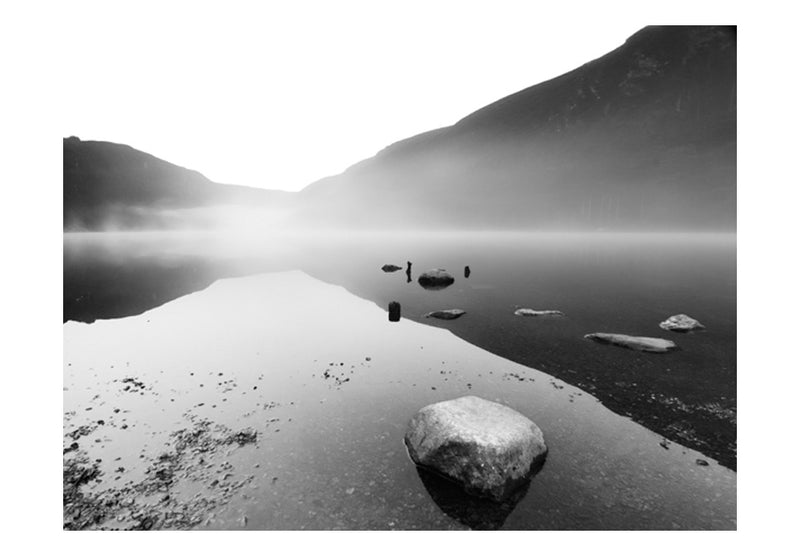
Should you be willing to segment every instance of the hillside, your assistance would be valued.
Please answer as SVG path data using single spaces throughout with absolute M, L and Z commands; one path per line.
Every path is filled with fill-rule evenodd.
M 290 193 L 240 186 L 219 184 L 211 181 L 198 172 L 180 167 L 125 145 L 99 141 L 82 141 L 75 136 L 63 140 L 63 166 L 64 230 L 124 229 L 141 227 L 158 228 L 211 224 L 211 214 L 202 210 L 221 205 L 272 208 L 287 202 L 291 197 Z
M 735 229 L 736 195 L 736 28 L 712 27 L 647 27 L 628 39 L 621 47 L 564 75 L 508 96 L 462 119 L 454 125 L 398 142 L 340 175 L 321 180 L 303 190 L 299 219 L 304 225 L 405 228 L 640 229 Z
M 174 165 L 124 145 L 71 138 L 64 140 L 64 229 L 208 227 L 240 223 L 242 216 L 229 212 L 222 217 L 210 208 L 225 205 L 247 208 L 249 219 L 277 227 L 374 229 L 673 230 L 735 230 L 736 219 L 736 27 L 645 27 L 615 50 L 568 73 L 503 98 L 471 114 L 451 126 L 399 141 L 338 175 L 321 179 L 297 194 L 213 183 L 197 172 Z

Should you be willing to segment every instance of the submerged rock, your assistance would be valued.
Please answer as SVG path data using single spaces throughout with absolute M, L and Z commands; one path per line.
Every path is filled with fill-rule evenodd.
M 496 530 L 501 528 L 510 514 L 527 493 L 531 482 L 527 481 L 505 499 L 498 501 L 483 497 L 471 496 L 458 484 L 422 466 L 417 466 L 417 472 L 423 485 L 436 505 L 447 515 L 473 530 Z
M 435 269 L 424 272 L 420 275 L 417 282 L 423 287 L 427 289 L 440 289 L 448 286 L 454 283 L 454 277 L 443 269 Z
M 605 333 L 594 333 L 585 335 L 584 338 L 592 340 L 599 343 L 610 344 L 638 351 L 658 353 L 666 352 L 678 349 L 676 344 L 669 340 L 659 338 L 628 336 L 630 335 Z
M 530 317 L 541 316 L 564 316 L 563 312 L 556 310 L 535 310 L 527 308 L 521 308 L 516 310 L 515 310 L 514 314 L 518 316 Z
M 688 332 L 700 329 L 705 329 L 705 326 L 695 319 L 684 314 L 678 314 L 670 317 L 666 320 L 660 323 L 660 328 L 667 330 L 678 332 Z
M 402 269 L 400 268 L 402 267 L 392 264 L 386 264 L 381 267 L 382 271 L 389 273 L 391 272 L 395 272 Z
M 527 482 L 546 456 L 547 450 L 541 430 L 528 418 L 508 407 L 473 396 L 436 403 L 422 408 L 410 421 L 405 436 L 405 442 L 410 456 L 416 464 L 434 471 L 458 484 L 469 494 L 499 500 L 506 499 Z
M 429 312 L 424 315 L 425 318 L 435 318 L 445 320 L 452 320 L 458 318 L 466 313 L 466 311 L 459 309 L 449 309 L 443 310 Z

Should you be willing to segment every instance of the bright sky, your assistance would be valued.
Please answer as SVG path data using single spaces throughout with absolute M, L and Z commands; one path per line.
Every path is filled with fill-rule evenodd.
M 598 25 L 607 5 L 593 17 L 592 4 L 583 5 L 580 21 L 573 18 L 574 3 L 559 9 L 544 9 L 535 2 L 295 2 L 137 3 L 125 8 L 114 2 L 67 2 L 59 15 L 64 36 L 56 55 L 60 57 L 61 135 L 125 143 L 176 164 L 198 170 L 214 181 L 296 191 L 322 177 L 337 173 L 395 141 L 434 128 L 444 126 L 497 99 L 570 70 L 619 46 L 627 37 L 653 19 L 605 17 Z

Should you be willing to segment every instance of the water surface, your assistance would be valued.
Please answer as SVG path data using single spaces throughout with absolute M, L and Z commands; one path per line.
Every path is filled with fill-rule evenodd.
M 103 470 L 102 481 L 83 488 L 108 489 L 146 479 L 160 453 L 174 449 L 173 432 L 203 420 L 234 430 L 257 430 L 258 441 L 209 455 L 204 465 L 223 466 L 245 482 L 204 518 L 202 527 L 278 529 L 315 528 L 455 528 L 486 526 L 522 529 L 735 528 L 735 474 L 715 462 L 735 463 L 735 244 L 726 237 L 528 237 L 478 238 L 383 237 L 327 241 L 290 240 L 229 243 L 219 238 L 80 235 L 65 239 L 65 320 L 95 321 L 65 323 L 65 434 L 85 424 L 96 428 L 77 442 Z M 548 440 L 550 455 L 523 498 L 513 508 L 473 508 L 470 515 L 453 515 L 452 492 L 424 481 L 406 455 L 401 439 L 408 420 L 422 405 L 470 393 L 507 404 L 538 422 Z M 664 355 L 643 354 L 583 341 L 582 335 L 596 330 L 670 337 L 682 350 Z M 173 498 L 202 496 L 220 467 L 189 468 L 166 489 Z M 709 327 L 703 334 L 677 335 L 660 330 L 657 323 L 675 312 L 688 312 Z M 442 266 L 455 274 L 455 285 L 440 291 L 425 290 L 415 282 L 420 270 Z M 512 315 L 517 306 L 564 311 L 564 318 L 528 319 Z M 440 322 L 422 318 L 426 311 L 462 308 L 468 313 L 456 321 Z M 412 260 L 412 281 L 402 272 L 382 273 L 383 263 L 405 264 Z M 390 324 L 385 312 L 389 301 L 400 301 L 404 319 Z M 132 394 L 130 378 L 143 385 Z

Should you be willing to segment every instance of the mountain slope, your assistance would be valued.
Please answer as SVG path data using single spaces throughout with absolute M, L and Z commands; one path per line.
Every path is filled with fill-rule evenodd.
M 714 27 L 646 27 L 610 53 L 564 75 L 506 97 L 470 115 L 450 127 L 436 130 L 397 143 L 339 175 L 321 180 L 303 190 L 298 221 L 304 225 L 380 228 L 477 228 L 484 227 L 538 229 L 733 229 L 736 225 L 736 28 Z
M 188 220 L 177 216 L 193 209 L 201 209 L 219 205 L 239 205 L 273 208 L 291 198 L 291 194 L 241 186 L 219 184 L 211 181 L 198 172 L 177 166 L 125 145 L 99 141 L 82 141 L 74 136 L 63 140 L 63 165 L 64 228 L 70 230 L 146 227 L 170 227 Z M 198 217 L 188 221 L 198 222 Z

